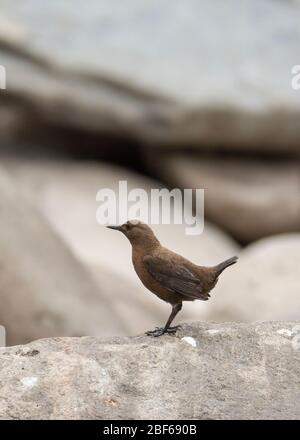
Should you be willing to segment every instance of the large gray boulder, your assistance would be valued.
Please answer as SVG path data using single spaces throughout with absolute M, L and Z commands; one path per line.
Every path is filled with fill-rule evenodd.
M 300 161 L 290 160 L 283 161 L 234 158 L 221 158 L 217 156 L 207 157 L 199 155 L 176 154 L 158 155 L 152 164 L 157 169 L 162 177 L 172 185 L 184 188 L 205 188 L 205 212 L 208 219 L 221 227 L 237 239 L 243 242 L 250 242 L 260 238 L 285 232 L 300 231 Z
M 68 244 L 74 253 L 92 272 L 95 278 L 100 281 L 101 292 L 105 294 L 109 301 L 124 318 L 130 330 L 129 334 L 135 334 L 164 322 L 167 318 L 170 306 L 165 304 L 144 288 L 136 275 L 131 262 L 131 248 L 127 239 L 121 234 L 115 231 L 111 231 L 96 222 L 96 211 L 99 205 L 96 201 L 96 195 L 99 189 L 108 188 L 114 190 L 118 201 L 119 197 L 118 189 L 119 181 L 126 179 L 129 191 L 134 188 L 144 188 L 150 196 L 150 188 L 161 188 L 161 183 L 132 172 L 127 169 L 102 163 L 40 160 L 33 161 L 7 160 L 2 159 L 2 164 L 26 194 L 39 209 L 57 232 Z M 205 222 L 204 234 L 193 236 L 185 235 L 185 225 L 151 225 L 163 244 L 198 264 L 213 265 L 238 253 L 240 249 L 239 245 L 229 236 L 209 222 Z M 203 301 L 191 304 L 186 304 L 181 315 L 185 320 L 196 320 L 207 312 L 207 306 Z
M 283 234 L 260 240 L 244 249 L 240 254 L 240 258 L 234 269 L 225 271 L 214 290 L 209 305 L 206 317 L 211 320 L 218 321 L 239 321 L 246 322 L 268 320 L 300 320 L 300 279 L 299 275 L 300 259 L 300 234 Z
M 127 329 L 123 320 L 114 310 L 110 303 L 102 293 L 101 283 L 96 283 L 86 269 L 74 255 L 69 248 L 47 222 L 44 217 L 26 198 L 18 185 L 14 185 L 1 168 L 0 175 L 0 324 L 6 327 L 8 343 L 12 345 L 31 341 L 38 338 L 62 335 L 69 336 L 126 334 Z
M 299 389 L 300 385 L 300 325 L 295 322 L 272 322 L 258 324 L 203 324 L 185 325 L 176 336 L 120 338 L 103 339 L 90 337 L 78 338 L 57 338 L 40 340 L 27 345 L 0 349 L 0 419 L 210 419 L 300 419 Z
M 86 2 L 83 12 L 81 0 L 44 0 L 42 9 L 38 0 L 29 0 L 25 3 L 0 0 L 2 31 L 0 37 L 2 63 L 8 65 L 9 81 L 8 93 L 26 103 L 30 109 L 38 110 L 45 118 L 60 125 L 80 126 L 101 133 L 113 130 L 120 135 L 135 138 L 151 144 L 170 145 L 216 145 L 220 148 L 285 152 L 299 152 L 299 91 L 293 90 L 291 70 L 298 60 L 299 23 L 299 6 L 297 2 L 287 2 L 251 0 L 242 1 L 230 0 L 223 4 L 206 0 L 173 1 L 171 9 L 169 0 L 128 0 L 125 5 L 107 0 Z

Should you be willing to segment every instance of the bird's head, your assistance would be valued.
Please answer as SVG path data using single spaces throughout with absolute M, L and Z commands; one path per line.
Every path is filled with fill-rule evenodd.
M 119 231 L 123 233 L 129 240 L 133 244 L 145 244 L 150 241 L 159 243 L 152 230 L 148 225 L 144 223 L 137 220 L 131 220 L 119 226 L 107 226 L 107 228 Z

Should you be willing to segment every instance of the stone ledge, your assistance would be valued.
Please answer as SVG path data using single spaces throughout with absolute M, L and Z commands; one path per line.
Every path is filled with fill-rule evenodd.
M 185 324 L 175 337 L 165 336 L 157 339 L 144 336 L 115 338 L 99 338 L 91 337 L 42 339 L 26 345 L 0 348 L 0 419 L 7 419 L 231 419 L 299 419 L 300 412 L 300 322 L 267 322 L 250 324 L 227 323 L 219 324 L 205 323 Z

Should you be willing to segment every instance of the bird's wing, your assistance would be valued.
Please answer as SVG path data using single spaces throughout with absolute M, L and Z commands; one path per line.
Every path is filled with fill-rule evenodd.
M 183 265 L 165 258 L 161 257 L 146 255 L 143 260 L 146 268 L 152 277 L 168 290 L 181 294 L 190 299 L 200 299 L 205 300 L 210 296 L 204 292 L 203 285 L 199 279 L 189 270 Z

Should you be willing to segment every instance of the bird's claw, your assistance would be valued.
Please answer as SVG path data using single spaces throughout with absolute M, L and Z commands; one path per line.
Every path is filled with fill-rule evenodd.
M 169 329 L 177 331 L 177 330 L 181 330 L 182 328 L 182 326 L 180 325 L 175 326 L 169 327 Z
M 171 327 L 170 327 L 164 332 L 170 334 L 174 334 L 178 331 L 176 330 L 180 330 L 182 327 L 179 325 Z
M 154 337 L 158 337 L 164 334 L 165 333 L 164 328 L 156 328 L 156 329 L 152 331 L 148 331 L 147 330 L 146 335 Z
M 175 334 L 178 329 L 182 329 L 180 325 L 176 326 L 175 326 L 167 328 L 168 329 L 156 327 L 155 330 L 145 332 L 146 335 L 154 337 L 158 337 L 161 336 L 166 333 L 169 334 Z
M 150 335 L 154 334 L 158 329 L 159 331 L 159 327 L 156 327 L 155 330 L 150 330 L 145 332 L 146 335 Z

